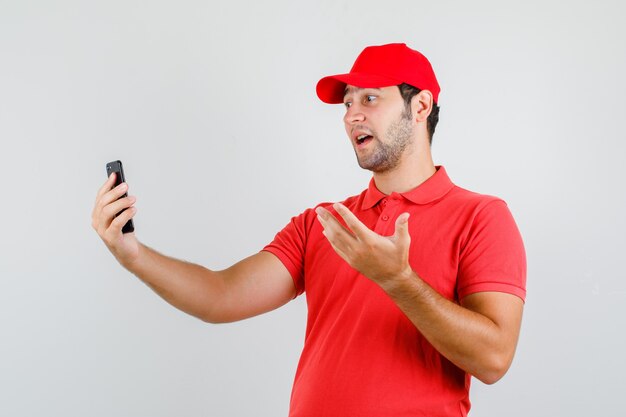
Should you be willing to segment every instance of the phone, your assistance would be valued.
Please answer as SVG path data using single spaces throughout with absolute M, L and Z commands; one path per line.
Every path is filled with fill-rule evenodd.
M 116 174 L 116 179 L 114 187 L 124 182 L 126 183 L 122 162 L 119 160 L 113 161 L 106 164 L 107 177 L 110 177 L 111 174 L 115 172 Z M 133 220 L 131 219 L 123 226 L 122 231 L 124 233 L 131 233 L 135 231 Z M 123 193 L 125 194 L 119 198 L 127 197 L 127 193 Z M 116 214 L 117 218 L 121 212 Z

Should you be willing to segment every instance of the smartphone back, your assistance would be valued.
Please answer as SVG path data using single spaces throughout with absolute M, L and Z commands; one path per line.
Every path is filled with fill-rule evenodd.
M 114 187 L 124 182 L 126 183 L 122 162 L 119 160 L 113 161 L 106 164 L 106 169 L 108 178 L 112 173 L 116 173 L 116 179 Z M 132 218 L 123 226 L 122 231 L 124 233 L 129 233 L 134 232 L 134 224 Z M 119 198 L 127 197 L 127 193 L 124 193 L 125 194 Z M 121 212 L 116 214 L 116 218 L 117 217 Z

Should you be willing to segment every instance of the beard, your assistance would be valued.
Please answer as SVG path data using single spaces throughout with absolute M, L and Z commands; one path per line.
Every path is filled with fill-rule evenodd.
M 369 153 L 360 155 L 355 148 L 355 153 L 360 167 L 376 173 L 381 173 L 391 171 L 397 167 L 404 152 L 411 142 L 411 138 L 413 135 L 413 127 L 411 121 L 411 115 L 403 111 L 398 121 L 392 123 L 387 129 L 383 137 L 380 137 L 376 132 L 372 131 L 373 140 L 370 145 Z

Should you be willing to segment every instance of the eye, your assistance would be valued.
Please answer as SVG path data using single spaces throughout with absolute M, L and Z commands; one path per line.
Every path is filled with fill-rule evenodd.
M 367 95 L 365 99 L 367 102 L 371 102 L 375 101 L 377 97 L 374 95 Z
M 344 102 L 344 106 L 347 108 L 351 107 L 352 103 L 350 102 Z

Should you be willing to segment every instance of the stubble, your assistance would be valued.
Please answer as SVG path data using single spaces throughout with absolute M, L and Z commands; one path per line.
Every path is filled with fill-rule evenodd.
M 375 148 L 367 155 L 359 157 L 359 153 L 355 151 L 357 158 L 360 167 L 376 173 L 381 173 L 391 171 L 397 167 L 403 154 L 410 144 L 413 133 L 413 129 L 410 115 L 403 111 L 398 121 L 391 124 L 387 129 L 383 137 L 378 136 L 376 132 L 372 132 L 374 137 L 375 142 L 371 143 Z

